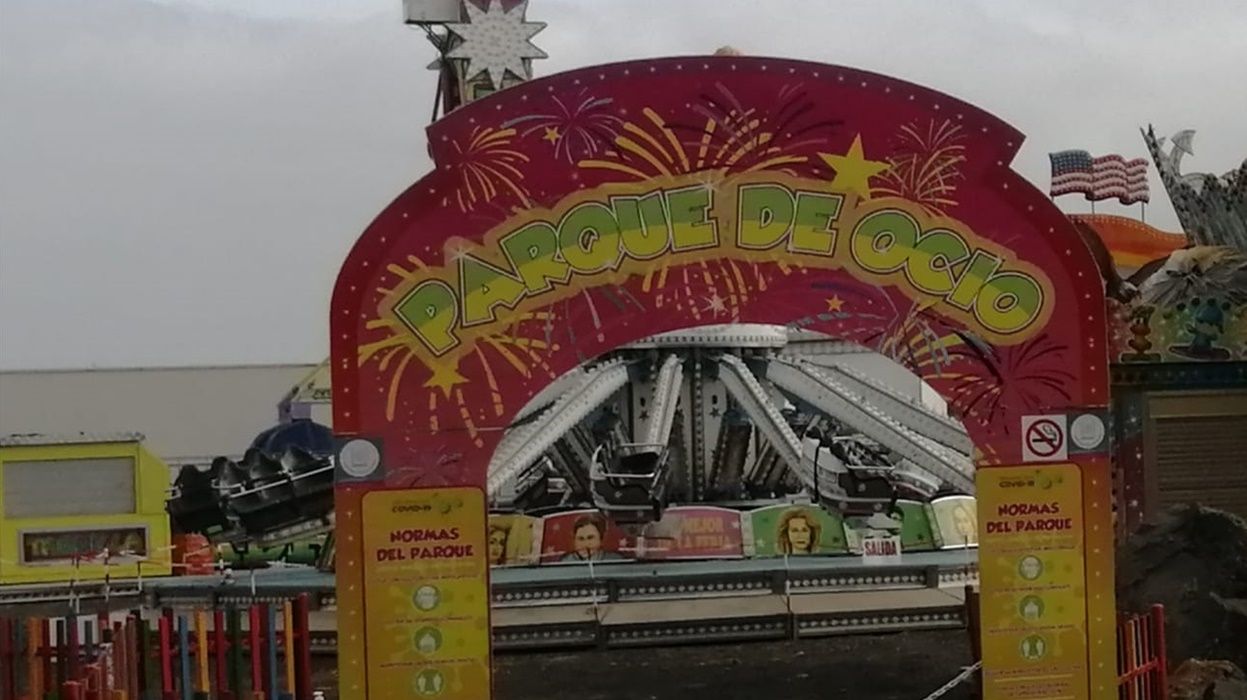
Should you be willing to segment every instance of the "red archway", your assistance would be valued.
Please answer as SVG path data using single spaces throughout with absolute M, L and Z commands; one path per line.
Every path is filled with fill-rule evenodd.
M 366 568 L 380 542 L 367 534 L 396 526 L 399 504 L 365 520 L 363 496 L 371 491 L 483 485 L 492 450 L 517 411 L 547 383 L 584 360 L 663 330 L 734 321 L 791 324 L 860 342 L 899 359 L 945 395 L 974 438 L 980 468 L 1035 461 L 1024 449 L 1023 421 L 1104 408 L 1108 400 L 1105 306 L 1098 268 L 1073 227 L 1046 197 L 1009 168 L 1023 135 L 989 114 L 940 93 L 870 73 L 832 66 L 767 58 L 689 57 L 598 66 L 527 83 L 458 110 L 428 129 L 435 170 L 400 195 L 364 232 L 341 269 L 331 309 L 335 431 L 373 442 L 381 458 L 341 472 L 337 504 L 340 650 L 344 691 L 354 696 L 370 683 L 362 642 L 378 633 L 366 624 L 376 588 Z M 1108 555 L 1112 535 L 1106 455 L 1095 450 L 1068 456 L 1082 470 L 1076 499 L 1086 582 L 1072 600 L 1078 628 L 1056 637 L 1090 681 L 1077 695 L 1113 692 L 1112 564 Z M 460 591 L 460 603 L 479 611 L 488 598 L 484 581 Z M 454 686 L 466 693 L 489 678 L 463 670 Z M 378 684 L 374 678 L 366 697 L 385 697 Z M 460 535 L 483 549 L 484 534 Z

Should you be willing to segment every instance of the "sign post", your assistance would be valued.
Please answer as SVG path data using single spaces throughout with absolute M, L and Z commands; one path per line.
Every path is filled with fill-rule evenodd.
M 490 696 L 490 629 L 485 497 L 478 488 L 375 490 L 363 496 L 366 657 L 369 677 L 368 699 L 377 700 L 435 697 L 450 700 L 477 700 Z
M 976 480 L 981 514 L 980 529 L 981 631 L 984 671 L 984 697 L 988 700 L 1008 700 L 1035 697 L 1088 698 L 1090 685 L 1087 613 L 1086 527 L 1081 472 L 1078 465 L 1069 463 L 980 469 Z

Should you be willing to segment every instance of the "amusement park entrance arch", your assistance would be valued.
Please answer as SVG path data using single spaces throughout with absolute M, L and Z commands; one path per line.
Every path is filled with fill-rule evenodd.
M 1050 683 L 1053 696 L 1107 697 L 1116 690 L 1110 482 L 1107 455 L 1060 445 L 1068 416 L 1102 411 L 1108 400 L 1105 305 L 1098 268 L 1076 231 L 1048 199 L 1009 167 L 1023 135 L 989 114 L 937 92 L 874 74 L 833 66 L 774 59 L 728 56 L 676 58 L 593 67 L 526 83 L 457 110 L 428 129 L 435 169 L 404 192 L 364 232 L 341 269 L 331 308 L 334 424 L 342 439 L 337 496 L 340 680 L 346 697 L 488 697 L 490 684 L 484 488 L 491 454 L 518 411 L 553 378 L 621 345 L 673 329 L 734 322 L 782 324 L 874 346 L 920 342 L 948 350 L 949 363 L 913 360 L 911 368 L 945 396 L 977 445 L 987 689 L 992 698 Z M 1018 619 L 1019 602 L 1036 591 L 1050 612 L 1043 626 Z M 436 648 L 412 645 L 419 630 L 435 630 Z M 1036 581 L 1022 560 L 1036 560 L 1047 573 Z M 1056 432 L 1035 428 L 1050 419 Z

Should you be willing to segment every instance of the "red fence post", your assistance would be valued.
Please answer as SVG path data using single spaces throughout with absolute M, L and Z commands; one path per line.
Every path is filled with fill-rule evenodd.
M 82 685 L 76 681 L 67 681 L 61 685 L 61 700 L 84 700 Z
M 80 660 L 79 633 L 79 620 L 77 615 L 71 615 L 66 618 L 67 656 L 67 671 L 69 680 L 79 680 L 82 676 L 82 670 Z
M 217 692 L 223 699 L 227 692 L 226 665 L 226 643 L 224 611 L 218 608 L 213 610 L 213 635 L 212 640 L 215 664 L 215 681 L 217 688 Z
M 294 601 L 295 648 L 296 684 L 294 691 L 296 700 L 311 700 L 312 694 L 310 616 L 309 597 L 307 593 L 300 593 Z
M 141 697 L 142 689 L 140 678 L 140 670 L 142 662 L 142 648 L 138 635 L 147 633 L 145 629 L 140 630 L 139 625 L 141 621 L 136 622 L 134 615 L 129 615 L 126 620 L 124 629 L 125 641 L 128 652 L 128 662 L 127 675 L 128 697 L 136 700 Z
M 1118 638 L 1119 696 L 1124 700 L 1135 700 L 1134 685 L 1135 658 L 1133 653 L 1132 632 L 1132 617 L 1128 615 L 1122 615 L 1119 620 L 1117 634 Z
M 102 700 L 103 696 L 102 687 L 102 668 L 98 663 L 87 665 L 84 670 L 86 686 L 83 694 L 84 700 Z
M 1154 651 L 1157 663 L 1157 678 L 1161 698 L 1168 699 L 1167 652 L 1165 634 L 1165 614 L 1163 605 L 1157 604 L 1151 608 L 1151 623 L 1155 644 Z
M 42 624 L 39 618 L 28 618 L 26 622 L 28 655 L 27 664 L 27 679 L 28 691 L 32 700 L 42 700 L 44 694 L 41 658 L 41 640 Z
M 10 622 L 8 618 L 0 618 L 0 670 L 4 671 L 0 679 L 0 688 L 3 692 L 3 698 L 16 698 L 16 658 L 11 641 Z
M 1117 627 L 1118 653 L 1118 695 L 1123 700 L 1168 700 L 1167 656 L 1163 605 L 1154 605 L 1147 614 L 1122 616 Z
M 254 693 L 263 688 L 261 660 L 261 621 L 260 608 L 258 604 L 252 604 L 249 609 L 249 625 L 248 634 L 250 646 L 251 664 L 251 688 Z
M 162 614 L 159 620 L 159 644 L 161 687 L 163 700 L 176 700 L 172 664 L 171 631 L 171 621 L 168 614 Z

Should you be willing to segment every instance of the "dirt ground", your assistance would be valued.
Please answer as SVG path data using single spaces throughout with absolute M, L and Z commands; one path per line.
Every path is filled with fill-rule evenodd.
M 1143 611 L 1156 602 L 1165 606 L 1167 651 L 1172 668 L 1189 658 L 1230 661 L 1247 669 L 1247 521 L 1225 512 L 1194 506 L 1180 505 L 1171 508 L 1153 522 L 1142 527 L 1119 545 L 1117 563 L 1118 605 L 1121 610 Z
M 508 653 L 495 657 L 495 700 L 686 700 L 691 697 L 752 700 L 759 698 L 803 700 L 849 697 L 865 700 L 919 700 L 959 673 L 971 657 L 965 631 L 919 632 L 877 636 L 851 636 L 787 642 L 582 651 L 562 653 Z M 320 658 L 325 667 L 316 687 L 324 687 L 332 682 L 331 657 Z M 944 696 L 949 700 L 967 700 L 971 696 L 965 685 Z

